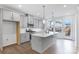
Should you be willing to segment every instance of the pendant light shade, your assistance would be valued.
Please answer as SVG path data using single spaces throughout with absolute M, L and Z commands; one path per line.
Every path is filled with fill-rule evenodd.
M 45 20 L 43 20 L 43 24 L 45 24 Z
M 45 24 L 45 5 L 43 5 L 43 24 Z

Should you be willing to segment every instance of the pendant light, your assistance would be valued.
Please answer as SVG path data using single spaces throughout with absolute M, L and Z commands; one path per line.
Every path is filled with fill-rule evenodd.
M 43 22 L 42 20 L 43 25 L 42 29 L 45 30 L 45 22 L 46 24 L 45 15 L 45 5 L 41 6 L 43 7 Z
M 43 5 L 43 24 L 45 24 L 45 5 Z

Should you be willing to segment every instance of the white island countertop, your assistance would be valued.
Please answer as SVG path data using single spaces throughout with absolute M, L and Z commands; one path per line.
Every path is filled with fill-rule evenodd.
M 49 36 L 57 34 L 59 32 L 51 32 L 51 31 L 48 33 L 43 32 L 37 33 L 33 33 L 32 36 L 43 37 L 49 37 Z

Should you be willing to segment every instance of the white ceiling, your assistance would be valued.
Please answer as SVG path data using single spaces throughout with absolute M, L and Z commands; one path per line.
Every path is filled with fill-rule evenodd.
M 54 15 L 56 17 L 61 16 L 68 15 L 72 14 L 76 12 L 76 9 L 78 5 L 72 5 L 74 4 L 70 5 L 71 4 L 67 5 L 68 6 L 64 8 L 64 5 L 62 4 L 46 4 L 45 7 L 46 5 L 45 12 L 45 17 L 48 18 L 52 17 Z M 19 9 L 18 4 L 6 4 L 7 7 L 8 5 L 8 7 L 16 9 L 26 13 L 32 14 L 38 16 L 42 17 L 43 15 L 43 6 L 42 8 L 43 4 L 20 4 L 23 6 L 20 8 Z

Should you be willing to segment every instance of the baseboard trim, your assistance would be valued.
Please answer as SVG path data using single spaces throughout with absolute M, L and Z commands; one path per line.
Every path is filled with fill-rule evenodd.
M 16 45 L 18 44 L 16 43 L 8 45 L 7 46 L 3 46 L 3 48 L 6 47 Z

